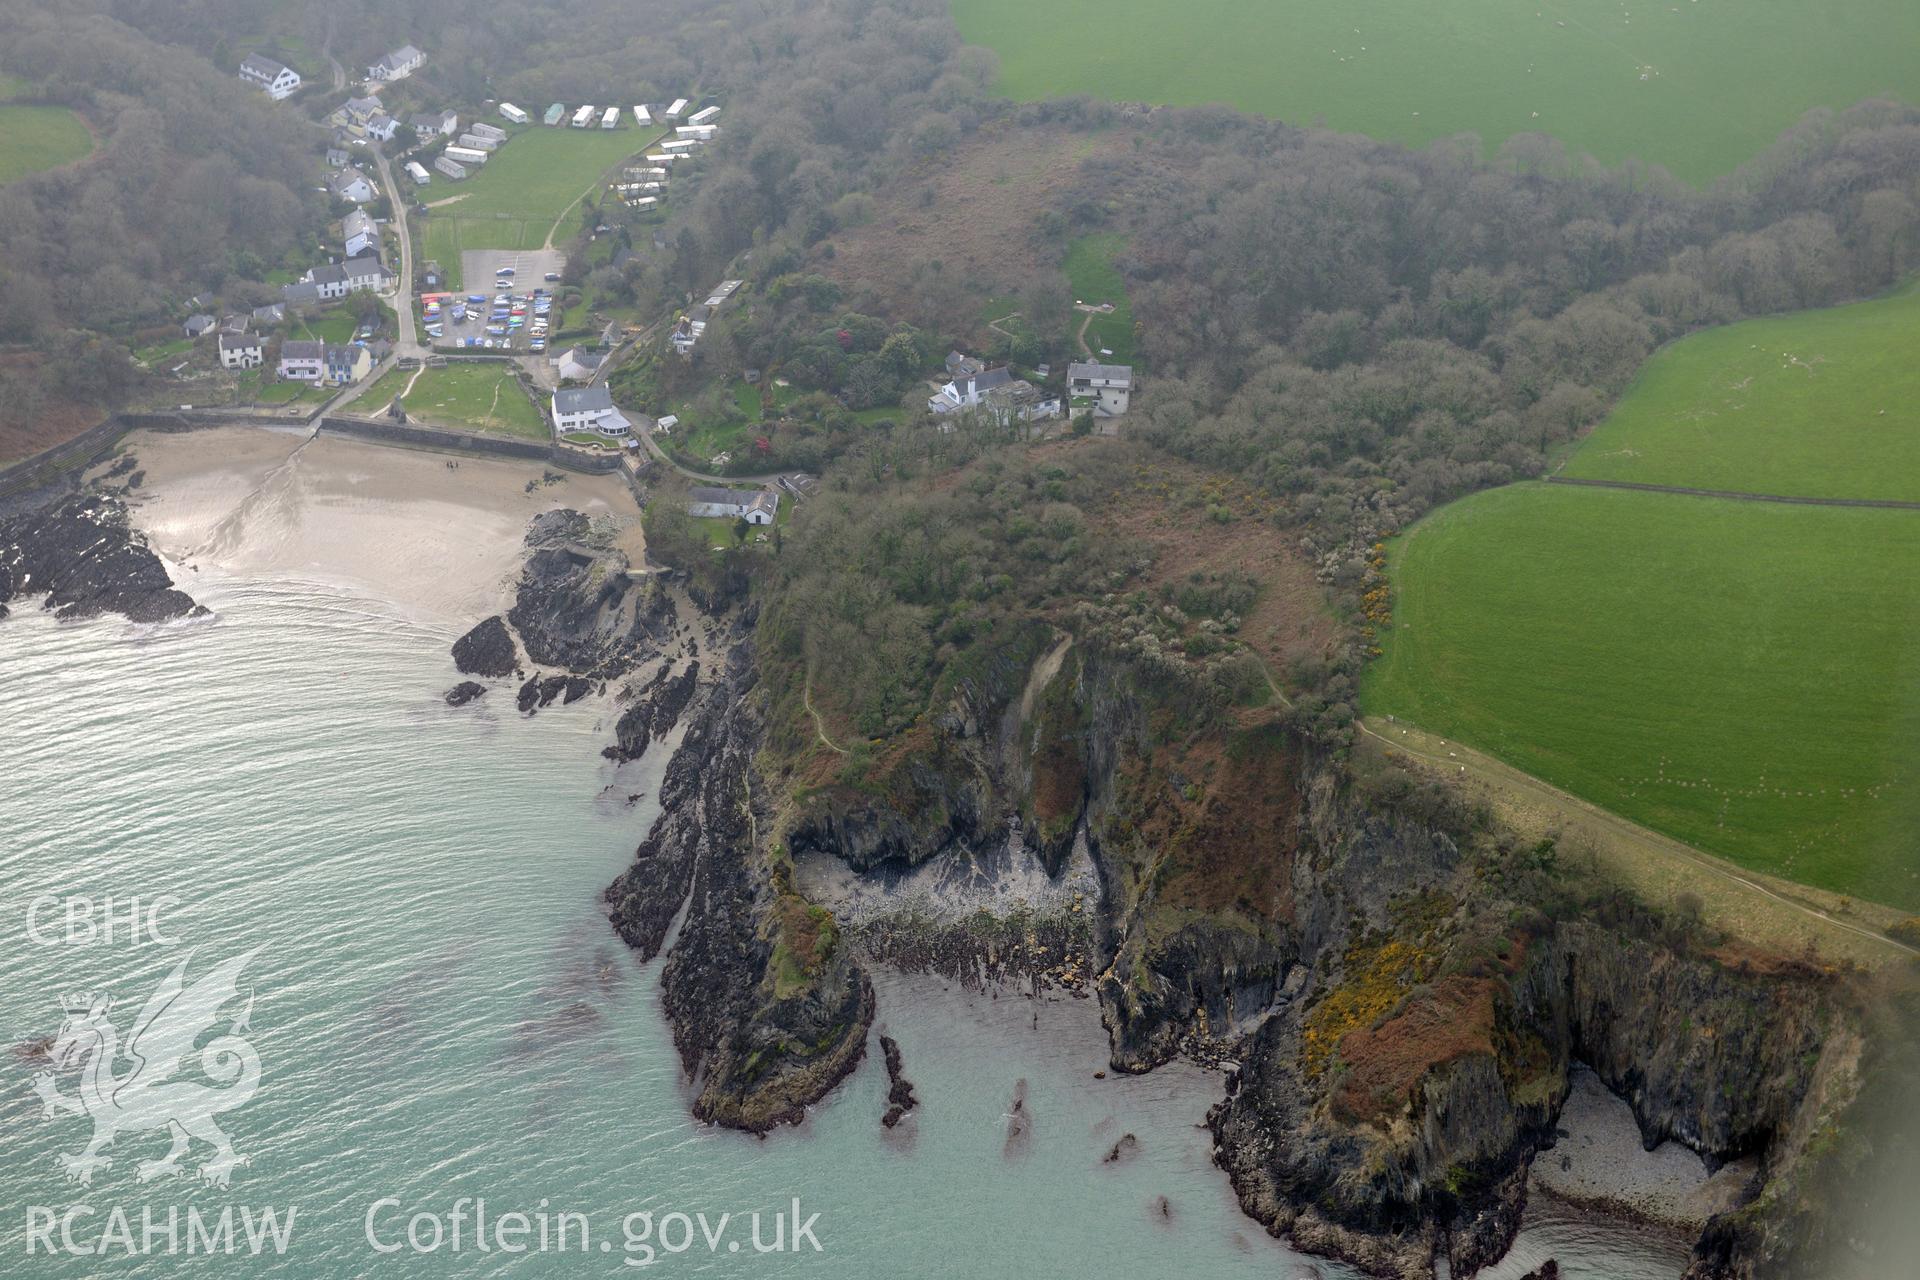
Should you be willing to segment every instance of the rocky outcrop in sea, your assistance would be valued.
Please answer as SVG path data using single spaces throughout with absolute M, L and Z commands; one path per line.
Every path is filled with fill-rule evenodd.
M 118 614 L 135 622 L 150 623 L 203 614 L 207 611 L 174 586 L 165 566 L 130 523 L 127 509 L 120 497 L 94 492 L 69 495 L 45 507 L 0 520 L 0 618 L 20 599 L 44 594 L 44 606 L 63 620 Z

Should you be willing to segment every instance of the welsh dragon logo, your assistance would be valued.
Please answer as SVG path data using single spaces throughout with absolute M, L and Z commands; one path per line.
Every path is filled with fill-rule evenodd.
M 248 1165 L 214 1117 L 244 1106 L 258 1092 L 260 1057 L 241 1033 L 247 1030 L 253 996 L 223 1032 L 197 1048 L 195 1042 L 220 1021 L 220 1009 L 239 997 L 238 975 L 262 948 L 257 947 L 216 967 L 188 987 L 183 981 L 191 955 L 179 961 L 148 998 L 129 1029 L 124 1047 L 110 1015 L 112 998 L 82 993 L 62 998 L 65 1019 L 49 1051 L 54 1070 L 37 1072 L 32 1081 L 48 1116 L 79 1115 L 93 1121 L 93 1135 L 82 1151 L 55 1157 L 70 1180 L 89 1186 L 95 1172 L 111 1168 L 111 1158 L 101 1154 L 121 1134 L 166 1129 L 173 1145 L 162 1158 L 139 1161 L 134 1168 L 141 1183 L 186 1173 L 180 1164 L 196 1139 L 213 1150 L 196 1171 L 205 1182 L 225 1188 L 236 1165 Z M 198 1058 L 200 1071 L 222 1088 L 176 1078 L 189 1058 Z M 61 1093 L 58 1074 L 78 1067 L 78 1095 Z

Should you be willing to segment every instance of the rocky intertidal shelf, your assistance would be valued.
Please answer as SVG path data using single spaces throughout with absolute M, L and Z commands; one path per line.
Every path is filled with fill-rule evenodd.
M 164 565 L 130 523 L 127 508 L 118 497 L 97 493 L 79 493 L 63 498 L 47 507 L 0 520 L 0 618 L 20 599 L 44 595 L 44 606 L 64 620 L 118 614 L 134 622 L 155 623 L 207 612 L 174 585 Z

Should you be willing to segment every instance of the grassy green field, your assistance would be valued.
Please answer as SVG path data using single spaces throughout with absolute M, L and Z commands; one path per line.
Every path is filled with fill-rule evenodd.
M 73 111 L 65 107 L 0 104 L 0 185 L 84 158 L 92 151 L 91 137 L 85 125 Z
M 1115 308 L 1111 313 L 1093 315 L 1086 330 L 1085 339 L 1096 360 L 1121 364 L 1132 364 L 1134 340 L 1132 315 L 1123 280 L 1114 263 L 1115 256 L 1124 250 L 1126 242 L 1122 234 L 1109 232 L 1081 236 L 1070 246 L 1064 267 L 1075 298 L 1091 305 L 1113 303 Z M 1084 313 L 1073 312 L 1073 324 L 1078 325 Z M 1101 354 L 1102 348 L 1110 349 L 1111 355 Z
M 1664 166 L 1684 180 L 1703 183 L 1756 154 L 1811 107 L 1846 105 L 1883 92 L 1920 100 L 1920 7 L 1902 0 L 1834 0 L 1813 10 L 1798 0 L 1684 0 L 1647 6 L 1594 0 L 1372 0 L 1351 6 L 1288 0 L 1250 6 L 1235 0 L 1199 0 L 1177 7 L 1158 0 L 1054 0 L 1041 21 L 1024 0 L 952 0 L 962 36 L 999 54 L 1004 92 L 1022 100 L 1074 94 L 1181 105 L 1223 103 L 1301 124 L 1315 123 L 1417 145 L 1463 132 L 1477 133 L 1490 147 L 1519 132 L 1549 132 L 1611 164 L 1631 156 Z
M 1920 501 L 1920 286 L 1910 286 L 1895 295 L 1855 305 L 1750 321 L 1689 336 L 1657 353 L 1615 412 L 1592 433 L 1561 470 L 1566 476 L 1786 495 Z
M 551 434 L 543 416 L 521 389 L 510 362 L 457 362 L 423 371 L 404 400 L 409 418 L 468 429 L 545 440 Z M 363 396 L 369 411 L 382 411 L 404 382 L 387 389 L 390 374 Z
M 1913 766 L 1920 722 L 1920 511 L 1818 507 L 1529 483 L 1472 496 L 1431 515 L 1397 541 L 1391 553 L 1394 621 L 1362 686 L 1363 707 L 1450 736 L 1634 820 L 1757 869 L 1906 908 L 1920 907 L 1920 773 Z M 1658 353 L 1611 416 L 1578 445 L 1562 470 L 1568 476 L 1798 496 L 1920 501 L 1920 291 L 1911 288 L 1868 303 L 1743 323 L 1695 335 Z
M 456 197 L 455 202 L 432 208 L 424 223 L 422 254 L 440 262 L 458 284 L 460 251 L 468 249 L 535 249 L 543 247 L 551 231 L 556 241 L 567 238 L 573 228 L 561 218 L 581 196 L 596 189 L 606 172 L 662 137 L 662 130 L 549 128 L 535 125 L 516 130 L 508 142 L 470 178 L 458 183 L 439 177 L 421 194 L 429 204 Z

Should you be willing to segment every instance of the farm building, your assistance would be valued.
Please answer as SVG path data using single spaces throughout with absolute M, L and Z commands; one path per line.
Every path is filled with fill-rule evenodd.
M 475 122 L 470 127 L 470 132 L 479 137 L 492 139 L 497 142 L 504 142 L 509 136 L 507 131 L 491 124 L 484 122 Z
M 670 120 L 676 120 L 683 116 L 689 104 L 686 98 L 676 98 L 667 108 L 663 114 L 663 118 Z
M 1069 364 L 1067 375 L 1067 390 L 1071 397 L 1091 397 L 1094 401 L 1093 409 L 1096 417 L 1119 416 L 1127 411 L 1132 385 L 1132 372 L 1130 366 L 1101 364 L 1096 362 L 1074 362 Z
M 409 176 L 416 185 L 427 185 L 430 181 L 430 175 L 426 168 L 417 161 L 409 161 L 406 165 L 406 170 Z
M 484 164 L 488 158 L 488 153 L 482 150 L 455 145 L 446 148 L 442 155 L 450 158 L 463 165 L 475 166 Z
M 379 82 L 389 82 L 403 79 L 424 63 L 425 54 L 414 46 L 407 44 L 389 52 L 368 67 L 367 80 Z
M 434 160 L 434 168 L 449 178 L 456 180 L 463 180 L 469 176 L 469 170 L 457 161 L 443 154 Z
M 646 127 L 652 123 L 652 118 L 649 108 L 645 105 L 635 105 L 633 110 L 636 126 Z
M 580 106 L 573 114 L 570 125 L 575 128 L 584 128 L 588 127 L 597 114 L 596 109 L 592 104 Z
M 563 103 L 554 103 L 549 106 L 543 117 L 543 123 L 547 126 L 559 126 L 567 113 Z
M 692 114 L 688 119 L 688 124 L 697 126 L 712 124 L 720 112 L 720 106 L 714 105 L 702 109 Z
M 302 78 L 290 68 L 272 59 L 253 54 L 243 59 L 238 68 L 239 78 L 263 90 L 275 101 L 283 100 L 299 89 Z
M 688 513 L 697 518 L 738 518 L 754 525 L 771 525 L 777 518 L 779 495 L 771 490 L 740 490 L 706 487 L 694 487 L 688 491 Z
M 525 125 L 529 119 L 528 113 L 514 104 L 507 102 L 502 102 L 499 108 L 499 114 L 512 123 Z
M 456 144 L 460 147 L 472 150 L 490 153 L 498 149 L 500 144 L 499 140 L 473 133 L 466 133 L 461 135 Z

